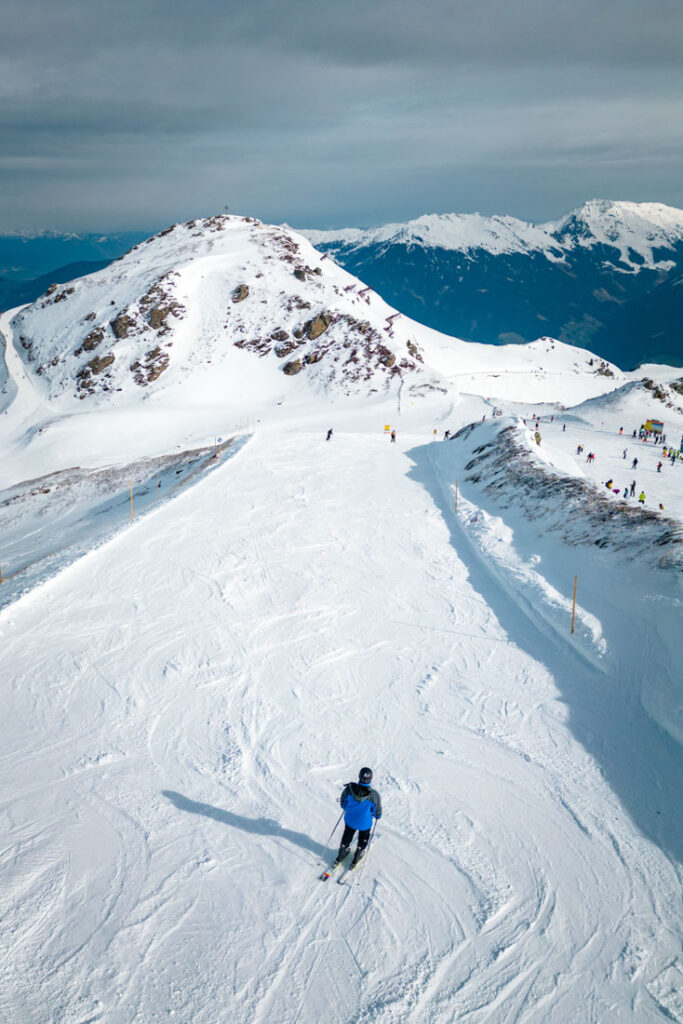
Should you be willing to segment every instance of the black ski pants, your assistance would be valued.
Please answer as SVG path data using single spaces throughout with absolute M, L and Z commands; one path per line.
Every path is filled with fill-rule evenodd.
M 349 848 L 357 831 L 346 824 L 343 832 L 340 845 L 340 853 Z M 367 847 L 370 835 L 370 829 L 358 831 L 358 840 L 357 849 L 360 853 Z

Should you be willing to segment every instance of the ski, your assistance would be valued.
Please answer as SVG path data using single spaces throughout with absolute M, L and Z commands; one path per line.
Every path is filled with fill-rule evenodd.
M 342 877 L 337 879 L 338 884 L 343 885 L 350 884 L 350 877 L 364 862 L 368 855 L 371 843 L 369 844 L 363 857 L 354 864 L 354 863 L 346 870 Z M 375 840 L 379 839 L 381 834 L 377 833 L 374 837 Z
M 337 861 L 334 863 L 319 876 L 321 881 L 327 881 L 338 869 L 344 862 L 345 858 L 341 861 Z M 347 853 L 347 857 L 349 856 Z
M 342 877 L 337 879 L 338 884 L 343 885 L 348 884 L 349 876 L 353 874 L 361 863 L 363 861 L 358 861 L 357 863 L 348 868 Z

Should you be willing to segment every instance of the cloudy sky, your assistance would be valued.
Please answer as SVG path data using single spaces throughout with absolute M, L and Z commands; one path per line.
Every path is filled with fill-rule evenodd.
M 591 197 L 658 201 L 683 208 L 683 0 L 335 0 L 5 0 L 0 49 L 0 231 L 148 229 L 224 209 L 303 227 L 379 224 L 432 212 L 506 213 L 536 221 L 554 219 Z

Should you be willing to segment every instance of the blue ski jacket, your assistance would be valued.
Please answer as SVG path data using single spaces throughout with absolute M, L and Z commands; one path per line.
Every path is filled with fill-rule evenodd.
M 344 811 L 344 820 L 346 825 L 355 830 L 362 831 L 369 830 L 372 826 L 373 819 L 379 819 L 382 815 L 381 799 L 377 791 L 371 788 L 369 784 L 355 783 L 350 783 L 345 786 L 340 798 L 340 803 Z

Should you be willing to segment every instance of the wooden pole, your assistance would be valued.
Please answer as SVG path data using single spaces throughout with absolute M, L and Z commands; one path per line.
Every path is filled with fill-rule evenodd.
M 573 600 L 572 614 L 571 625 L 571 633 L 574 634 L 575 624 L 575 615 L 576 601 L 577 579 L 576 575 L 574 579 Z
M 131 478 L 130 483 L 130 521 L 133 522 L 133 483 Z
M 2 572 L 1 565 L 0 566 L 0 584 L 4 583 L 3 582 Z
M 456 478 L 455 485 L 455 512 L 457 515 L 458 499 L 458 481 Z

